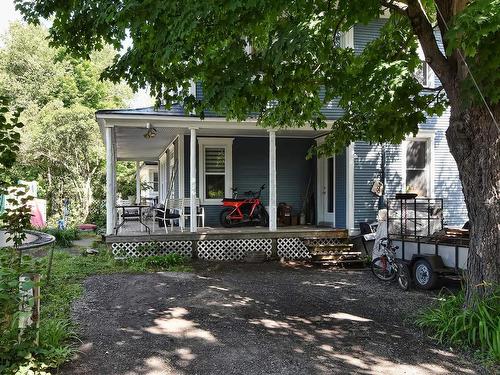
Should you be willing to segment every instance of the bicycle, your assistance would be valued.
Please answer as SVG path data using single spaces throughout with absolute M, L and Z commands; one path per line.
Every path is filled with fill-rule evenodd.
M 238 198 L 237 189 L 233 189 L 233 198 L 224 198 L 222 201 L 224 209 L 220 212 L 220 222 L 223 227 L 230 228 L 243 225 L 260 225 L 264 226 L 268 225 L 269 217 L 267 212 L 260 199 L 260 197 L 265 185 L 262 185 L 258 192 L 248 191 L 244 193 L 247 198 Z
M 380 280 L 388 282 L 393 280 L 397 277 L 399 287 L 404 290 L 409 290 L 411 285 L 411 278 L 408 265 L 403 261 L 396 259 L 396 252 L 399 247 L 397 246 L 392 246 L 388 238 L 383 238 L 380 242 L 379 249 L 382 248 L 382 255 L 374 259 L 371 264 L 371 269 L 374 275 Z

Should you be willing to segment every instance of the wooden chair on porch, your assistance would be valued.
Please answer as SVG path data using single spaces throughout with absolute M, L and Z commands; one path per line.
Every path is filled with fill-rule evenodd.
M 183 232 L 183 227 L 180 222 L 181 215 L 182 199 L 170 198 L 166 200 L 164 205 L 160 206 L 155 209 L 155 215 L 153 223 L 153 232 L 154 230 L 155 221 L 162 222 L 165 230 L 165 233 L 168 234 L 168 221 L 170 224 L 172 232 L 173 230 L 173 225 L 175 220 L 177 220 Z

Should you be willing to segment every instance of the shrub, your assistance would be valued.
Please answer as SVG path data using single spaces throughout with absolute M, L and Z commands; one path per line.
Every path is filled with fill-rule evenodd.
M 72 241 L 80 238 L 80 232 L 77 228 L 69 227 L 65 229 L 53 228 L 47 228 L 43 229 L 43 231 L 54 236 L 55 238 L 55 244 L 61 247 L 72 247 Z
M 465 297 L 464 290 L 455 295 L 441 296 L 437 305 L 424 310 L 419 316 L 417 320 L 417 324 L 422 327 L 427 328 L 432 332 L 432 337 L 441 343 L 447 343 L 459 346 L 480 350 L 482 354 L 486 354 L 486 359 L 500 362 L 500 286 L 492 295 L 480 300 L 476 303 L 474 308 L 464 309 Z

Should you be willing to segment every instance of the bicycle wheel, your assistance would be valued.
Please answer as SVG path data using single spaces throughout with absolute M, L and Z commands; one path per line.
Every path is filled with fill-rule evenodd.
M 267 212 L 264 206 L 261 205 L 260 208 L 260 215 L 259 213 L 260 219 L 260 223 L 259 225 L 263 226 L 267 226 L 269 223 L 269 217 Z
M 376 258 L 372 262 L 371 267 L 373 274 L 379 279 L 383 281 L 389 281 L 393 280 L 396 276 L 396 270 L 393 265 L 389 262 L 387 257 L 384 256 Z
M 222 210 L 220 214 L 220 223 L 223 227 L 228 228 L 230 228 L 234 226 L 234 223 L 230 216 L 234 210 L 233 208 L 229 207 L 227 207 Z
M 400 288 L 406 291 L 410 289 L 411 283 L 411 278 L 409 269 L 408 265 L 404 263 L 400 263 L 398 267 L 398 284 Z

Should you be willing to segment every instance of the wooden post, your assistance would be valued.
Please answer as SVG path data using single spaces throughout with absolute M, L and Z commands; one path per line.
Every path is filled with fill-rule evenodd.
M 276 135 L 275 130 L 269 130 L 269 231 L 277 231 L 277 206 L 276 199 L 277 201 L 276 186 Z
M 196 128 L 190 128 L 190 232 L 194 233 L 197 232 L 197 228 L 196 195 L 197 184 L 196 175 Z
M 38 346 L 39 344 L 39 339 L 40 317 L 40 274 L 35 274 L 31 277 L 34 284 L 33 291 L 34 304 L 32 314 L 32 321 L 34 321 L 36 334 L 35 339 L 35 345 Z
M 114 225 L 113 215 L 115 207 L 114 194 L 114 180 L 113 164 L 114 160 L 113 156 L 112 133 L 112 127 L 106 127 L 105 130 L 106 161 L 106 235 L 113 235 Z

